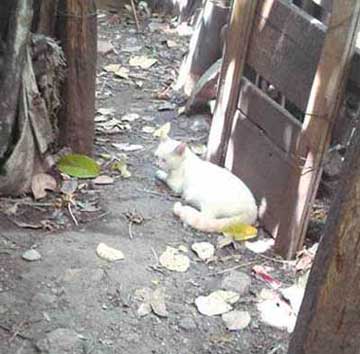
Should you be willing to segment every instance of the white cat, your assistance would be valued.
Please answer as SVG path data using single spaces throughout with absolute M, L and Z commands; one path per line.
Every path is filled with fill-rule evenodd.
M 182 196 L 186 202 L 200 210 L 200 212 L 192 207 L 183 205 L 179 202 L 175 203 L 173 211 L 182 221 L 196 229 L 207 232 L 218 232 L 225 226 L 238 223 L 254 224 L 257 218 L 257 208 L 254 196 L 250 190 L 240 179 L 224 168 L 203 160 L 197 156 L 183 143 L 164 136 L 161 140 L 155 154 L 158 160 L 158 164 L 161 169 L 156 172 L 156 177 L 168 185 L 172 191 Z

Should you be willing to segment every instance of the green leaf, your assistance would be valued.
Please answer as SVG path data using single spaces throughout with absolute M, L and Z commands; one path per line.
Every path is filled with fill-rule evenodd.
M 97 177 L 100 173 L 100 166 L 92 159 L 85 155 L 77 154 L 70 154 L 61 158 L 57 164 L 58 168 L 61 172 L 73 177 L 84 178 L 92 178 Z
M 254 227 L 250 225 L 242 223 L 233 223 L 230 225 L 228 225 L 224 227 L 221 231 L 226 237 L 230 237 L 231 238 L 235 241 L 243 241 L 256 237 L 257 233 L 257 229 Z

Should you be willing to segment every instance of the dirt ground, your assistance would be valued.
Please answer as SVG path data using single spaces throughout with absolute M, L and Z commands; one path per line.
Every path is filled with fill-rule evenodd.
M 154 17 L 141 23 L 145 28 L 143 33 L 136 35 L 134 24 L 99 11 L 99 40 L 112 43 L 115 50 L 98 57 L 97 108 L 115 108 L 114 117 L 120 119 L 124 114 L 137 113 L 140 118 L 128 122 L 130 129 L 111 134 L 97 129 L 95 157 L 102 163 L 104 173 L 114 177 L 115 183 L 107 185 L 96 185 L 90 181 L 74 194 L 78 205 L 72 210 L 79 225 L 75 226 L 66 208 L 55 208 L 58 195 L 53 193 L 38 203 L 27 197 L 15 200 L 2 198 L 0 238 L 0 353 L 49 353 L 53 354 L 70 353 L 106 354 L 115 353 L 143 354 L 240 353 L 278 354 L 286 353 L 288 333 L 263 323 L 256 308 L 257 296 L 261 289 L 266 287 L 262 281 L 252 276 L 253 265 L 270 266 L 274 277 L 291 286 L 295 272 L 284 263 L 273 260 L 272 252 L 259 256 L 241 245 L 236 248 L 229 246 L 216 251 L 216 258 L 207 264 L 199 259 L 191 250 L 191 245 L 199 240 L 216 244 L 218 235 L 206 235 L 184 227 L 172 214 L 171 209 L 176 198 L 154 180 L 155 165 L 153 154 L 157 141 L 149 131 L 169 121 L 172 123 L 172 135 L 189 143 L 206 144 L 209 127 L 208 117 L 200 115 L 192 117 L 178 116 L 177 110 L 183 103 L 181 97 L 174 95 L 168 100 L 160 100 L 155 97 L 174 81 L 189 37 L 179 37 L 175 29 L 170 29 L 170 20 Z M 206 316 L 199 313 L 194 303 L 196 298 L 221 288 L 225 279 L 235 272 L 242 272 L 250 277 L 252 283 L 233 307 L 238 310 L 247 310 L 251 316 L 250 325 L 239 331 L 228 331 L 221 316 Z M 148 288 L 154 290 L 160 287 L 164 290 L 167 315 L 160 316 L 152 312 L 143 317 L 138 314 L 140 302 L 137 289 Z M 190 251 L 184 252 L 190 259 L 190 268 L 185 272 L 172 272 L 159 265 L 159 257 L 168 246 L 184 246 Z M 141 150 L 126 152 L 131 177 L 125 179 L 109 169 L 108 156 L 114 156 L 120 152 L 112 143 L 127 143 L 144 146 Z M 108 262 L 96 256 L 96 248 L 100 242 L 121 250 L 126 259 L 116 262 Z M 138 55 L 156 58 L 157 62 L 147 70 L 129 66 L 129 58 Z M 129 69 L 129 78 L 124 79 L 102 69 L 107 64 L 120 64 Z M 22 258 L 23 252 L 30 249 L 38 250 L 41 260 L 30 262 Z M 138 225 L 135 221 L 130 224 L 126 212 L 140 217 Z M 28 228 L 46 225 L 49 230 Z M 99 117 L 98 127 L 103 128 Z

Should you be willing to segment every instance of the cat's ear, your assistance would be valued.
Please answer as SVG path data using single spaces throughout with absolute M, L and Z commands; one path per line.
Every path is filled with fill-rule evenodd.
M 182 156 L 184 153 L 187 146 L 186 143 L 180 143 L 175 149 L 174 151 L 177 155 Z

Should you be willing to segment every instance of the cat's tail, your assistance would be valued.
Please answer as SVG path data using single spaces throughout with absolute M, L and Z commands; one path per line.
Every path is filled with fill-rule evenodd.
M 183 222 L 200 231 L 207 232 L 220 232 L 226 227 L 239 223 L 253 224 L 256 220 L 256 214 L 248 212 L 250 214 L 223 218 L 210 218 L 200 212 L 192 207 L 183 205 L 179 202 L 174 204 L 173 210 L 174 214 L 178 216 Z

